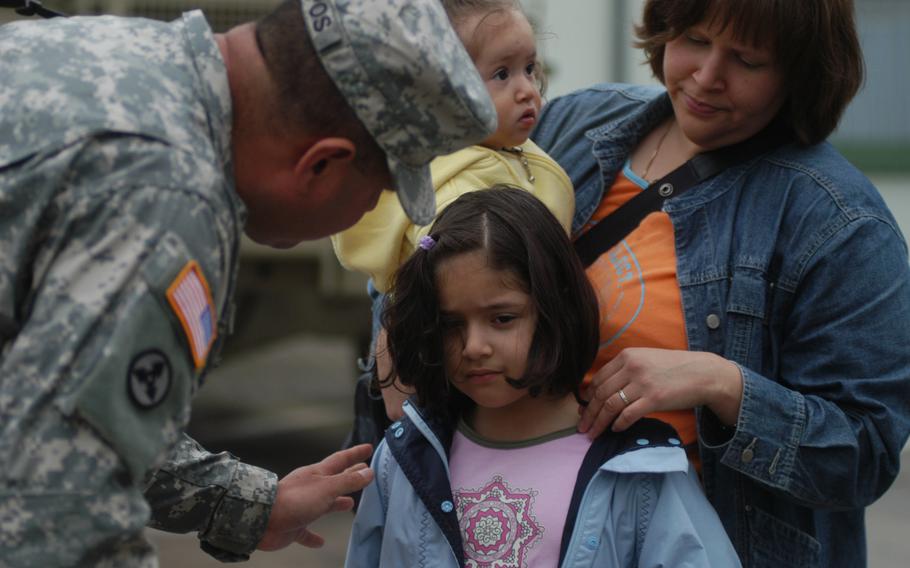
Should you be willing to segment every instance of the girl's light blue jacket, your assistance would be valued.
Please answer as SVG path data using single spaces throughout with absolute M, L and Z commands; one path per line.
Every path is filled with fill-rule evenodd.
M 647 418 L 625 433 L 606 433 L 595 442 L 585 458 L 575 489 L 562 542 L 561 567 L 734 567 L 741 566 L 715 512 L 707 502 L 671 426 Z M 453 429 L 425 419 L 413 405 L 405 403 L 405 418 L 389 427 L 371 462 L 377 477 L 364 491 L 354 523 L 346 563 L 346 567 L 429 568 L 457 568 L 465 565 L 459 527 L 449 483 L 447 454 Z
M 910 432 L 910 276 L 905 240 L 875 187 L 828 143 L 807 147 L 789 144 L 731 168 L 663 204 L 673 224 L 677 265 L 689 350 L 713 352 L 739 364 L 743 377 L 743 400 L 736 428 L 723 428 L 709 410 L 697 409 L 704 487 L 746 567 L 860 568 L 866 565 L 864 508 L 883 494 L 898 474 L 901 450 Z M 544 109 L 532 138 L 568 171 L 576 192 L 575 230 L 587 222 L 640 139 L 672 113 L 670 102 L 663 88 L 602 84 L 551 101 Z

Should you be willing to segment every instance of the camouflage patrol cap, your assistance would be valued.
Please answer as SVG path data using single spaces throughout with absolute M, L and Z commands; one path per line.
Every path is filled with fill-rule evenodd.
M 496 113 L 485 87 L 438 0 L 301 0 L 301 6 L 310 37 L 326 71 L 361 121 L 385 153 L 402 207 L 415 224 L 428 224 L 435 216 L 435 197 L 428 165 L 433 158 L 479 142 L 496 129 Z

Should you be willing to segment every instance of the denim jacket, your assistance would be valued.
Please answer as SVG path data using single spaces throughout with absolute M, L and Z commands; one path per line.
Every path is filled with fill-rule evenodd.
M 624 433 L 606 433 L 593 442 L 584 459 L 577 478 L 561 542 L 560 567 L 585 567 L 650 568 L 680 566 L 735 568 L 741 564 L 715 513 L 707 502 L 671 426 L 646 418 Z M 389 427 L 371 462 L 377 477 L 364 491 L 351 534 L 346 563 L 349 568 L 383 567 L 396 568 L 453 568 L 467 565 L 448 475 L 448 453 L 454 429 L 431 419 L 426 419 L 411 403 L 404 403 L 405 418 Z
M 674 228 L 677 269 L 689 350 L 714 352 L 738 364 L 743 378 L 743 399 L 736 427 L 725 428 L 708 409 L 696 409 L 705 490 L 747 568 L 789 566 L 858 568 L 866 565 L 864 508 L 883 495 L 898 474 L 900 453 L 910 429 L 910 286 L 906 243 L 876 189 L 828 143 L 807 147 L 787 145 L 728 169 L 663 204 Z M 673 112 L 668 97 L 661 88 L 603 84 L 555 99 L 546 106 L 532 138 L 567 170 L 576 189 L 575 232 L 587 222 L 640 139 Z

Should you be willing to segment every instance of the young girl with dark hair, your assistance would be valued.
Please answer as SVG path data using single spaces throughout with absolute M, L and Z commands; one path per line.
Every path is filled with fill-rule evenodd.
M 443 212 L 411 258 L 398 270 L 383 318 L 394 368 L 403 384 L 417 393 L 404 407 L 405 416 L 389 428 L 373 459 L 376 480 L 364 491 L 349 543 L 347 566 L 521 566 L 739 566 L 736 555 L 716 515 L 704 497 L 673 428 L 647 418 L 621 434 L 607 433 L 593 440 L 577 431 L 579 386 L 597 351 L 597 299 L 562 227 L 542 203 L 522 189 L 500 186 L 462 195 Z

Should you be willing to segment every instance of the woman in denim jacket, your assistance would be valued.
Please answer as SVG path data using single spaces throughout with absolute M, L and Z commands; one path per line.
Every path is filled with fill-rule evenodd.
M 576 190 L 575 235 L 584 231 L 636 193 L 698 153 L 745 141 L 771 125 L 784 127 L 790 141 L 738 164 L 672 198 L 587 269 L 604 307 L 601 343 L 580 428 L 595 435 L 608 427 L 622 431 L 645 415 L 658 415 L 689 435 L 693 461 L 700 467 L 704 486 L 745 566 L 865 567 L 864 508 L 881 496 L 895 479 L 910 424 L 910 286 L 906 244 L 891 214 L 872 184 L 825 141 L 861 83 L 863 67 L 850 0 L 648 0 L 638 36 L 654 72 L 666 89 L 602 84 L 554 100 L 545 107 L 533 139 L 568 171 Z

